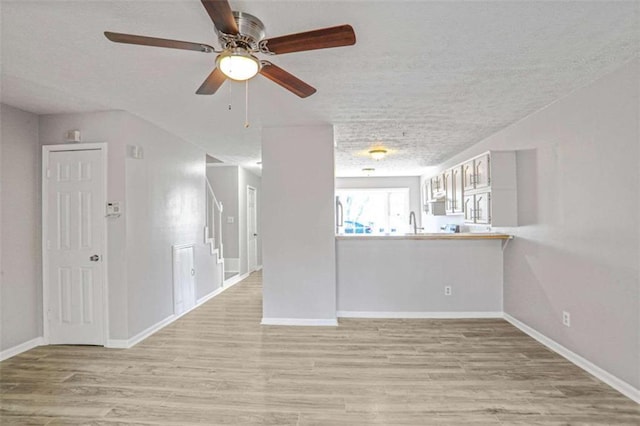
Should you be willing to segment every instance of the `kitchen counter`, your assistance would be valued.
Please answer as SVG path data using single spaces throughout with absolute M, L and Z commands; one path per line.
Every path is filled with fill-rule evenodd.
M 342 240 L 508 240 L 514 238 L 511 235 L 498 233 L 419 233 L 417 234 L 376 235 L 367 234 L 347 235 L 337 235 L 335 239 Z

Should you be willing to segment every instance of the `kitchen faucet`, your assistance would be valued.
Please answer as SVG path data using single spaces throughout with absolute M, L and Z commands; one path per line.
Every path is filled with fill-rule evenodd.
M 409 223 L 410 225 L 413 224 L 413 230 L 414 234 L 417 234 L 417 230 L 419 229 L 421 230 L 425 228 L 417 228 L 417 225 L 415 213 L 414 211 L 411 211 L 409 217 Z

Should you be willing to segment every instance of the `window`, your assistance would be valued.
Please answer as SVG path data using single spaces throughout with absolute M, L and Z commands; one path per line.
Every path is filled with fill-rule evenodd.
M 336 194 L 343 207 L 344 217 L 342 225 L 338 229 L 338 234 L 402 234 L 409 231 L 408 219 L 409 215 L 409 188 L 374 188 L 372 189 L 336 189 Z

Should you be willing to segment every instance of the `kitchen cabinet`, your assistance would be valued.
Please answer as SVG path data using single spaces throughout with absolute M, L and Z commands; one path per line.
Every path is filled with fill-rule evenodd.
M 475 194 L 475 209 L 474 213 L 475 223 L 482 224 L 491 224 L 491 194 L 492 193 L 488 192 L 481 193 Z
M 475 223 L 474 213 L 475 211 L 475 199 L 474 195 L 468 195 L 464 197 L 464 204 L 463 202 L 464 210 L 464 221 L 467 223 Z
M 442 215 L 446 215 L 445 207 L 445 203 L 443 198 L 434 198 L 434 192 L 432 189 L 432 179 L 426 179 L 423 184 L 422 189 L 422 195 L 423 209 L 426 214 L 436 215 L 438 216 Z
M 484 224 L 501 227 L 517 226 L 517 196 L 516 155 L 514 151 L 490 151 L 463 162 L 428 180 L 430 182 L 440 182 L 444 191 L 446 215 L 463 214 L 465 222 L 469 224 Z
M 456 214 L 464 212 L 463 198 L 462 177 L 462 168 L 458 166 L 453 168 L 446 170 L 444 174 L 445 180 L 445 184 L 446 214 Z
M 466 223 L 475 224 L 491 224 L 491 192 L 484 192 L 482 193 L 472 194 L 464 197 L 464 218 Z
M 462 164 L 463 174 L 463 185 L 464 191 L 469 191 L 486 188 L 490 186 L 491 177 L 490 158 L 490 154 L 487 153 L 466 162 Z
M 445 189 L 444 174 L 438 174 L 430 179 L 430 200 L 435 200 L 441 198 L 445 196 Z
M 462 164 L 463 178 L 463 188 L 465 192 L 467 191 L 474 190 L 475 188 L 474 180 L 475 174 L 474 160 L 470 160 Z
M 475 189 L 480 189 L 489 187 L 491 179 L 490 172 L 490 156 L 488 153 L 473 159 L 474 165 L 474 185 Z

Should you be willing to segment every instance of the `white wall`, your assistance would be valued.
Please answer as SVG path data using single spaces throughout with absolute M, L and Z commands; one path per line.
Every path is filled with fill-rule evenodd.
M 640 107 L 640 61 L 634 61 L 483 141 L 453 158 L 440 168 L 445 168 L 487 150 L 517 150 L 519 217 L 520 227 L 502 229 L 516 236 L 504 253 L 504 306 L 507 313 L 633 386 L 640 389 L 640 184 L 639 129 Z M 562 325 L 562 310 L 571 313 L 571 328 Z
M 207 169 L 207 176 L 217 198 L 223 205 L 222 222 L 222 240 L 224 247 L 224 258 L 240 258 L 239 238 L 239 170 L 239 166 L 209 166 Z M 227 217 L 234 217 L 234 223 L 228 223 Z M 228 270 L 230 265 L 226 264 Z
M 416 176 L 414 177 L 338 177 L 335 179 L 336 185 L 336 189 L 367 188 L 409 188 L 410 206 L 410 211 L 415 212 L 418 222 L 418 227 L 422 226 L 420 223 L 421 218 L 420 183 L 420 177 Z
M 206 177 L 205 152 L 167 132 L 127 112 L 112 111 L 98 113 L 50 115 L 40 117 L 40 137 L 43 144 L 62 143 L 65 132 L 70 129 L 80 129 L 85 142 L 109 142 L 108 200 L 123 202 L 124 216 L 108 221 L 108 251 L 110 339 L 127 339 L 173 314 L 173 301 L 171 245 L 195 242 L 197 296 L 201 297 L 221 286 L 219 268 L 204 241 L 206 194 Z M 133 159 L 127 153 L 132 144 L 143 148 L 143 159 Z
M 349 237 L 337 240 L 337 302 L 339 315 L 350 315 L 364 312 L 366 316 L 406 316 L 445 312 L 452 315 L 471 314 L 494 314 L 502 312 L 502 290 L 503 256 L 500 240 L 428 240 L 356 238 Z M 452 286 L 452 295 L 444 296 L 444 286 Z
M 0 352 L 41 336 L 42 336 L 42 285 L 41 262 L 41 150 L 38 134 L 38 117 L 32 114 L 0 103 L 0 180 L 1 184 L 0 201 Z
M 313 127 L 263 128 L 262 153 L 263 166 L 262 181 L 262 196 L 263 278 L 263 322 L 281 322 L 282 319 L 294 319 L 299 323 L 310 320 L 336 321 L 336 285 L 334 223 L 334 161 L 333 128 L 328 126 Z

